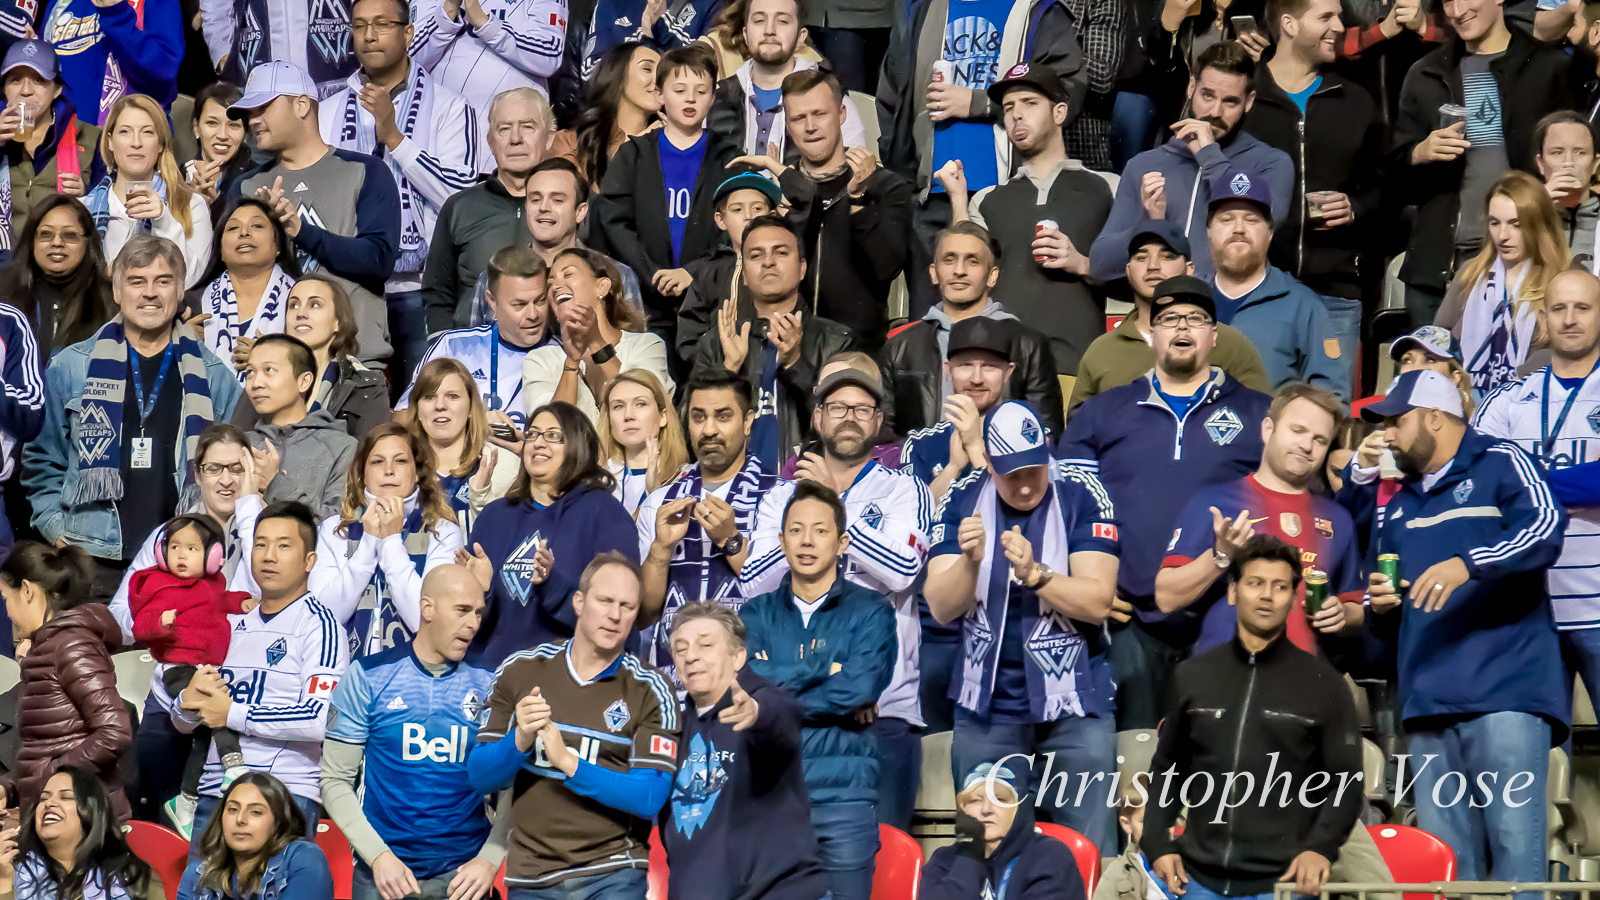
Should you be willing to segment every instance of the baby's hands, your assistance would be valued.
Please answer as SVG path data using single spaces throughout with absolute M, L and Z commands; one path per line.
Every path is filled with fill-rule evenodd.
M 175 623 L 176 610 L 168 610 L 161 615 L 160 623 L 163 627 L 170 628 Z

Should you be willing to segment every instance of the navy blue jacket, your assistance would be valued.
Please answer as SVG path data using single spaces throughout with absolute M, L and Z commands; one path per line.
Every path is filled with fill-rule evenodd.
M 1551 722 L 1553 743 L 1563 742 L 1570 722 L 1560 647 L 1546 584 L 1546 570 L 1560 554 L 1567 517 L 1533 460 L 1512 442 L 1489 437 L 1469 428 L 1447 470 L 1431 491 L 1423 491 L 1420 478 L 1407 477 L 1382 511 L 1372 536 L 1370 555 L 1398 553 L 1401 581 L 1413 581 L 1431 566 L 1457 556 L 1465 562 L 1471 579 L 1453 592 L 1443 608 L 1430 613 L 1403 602 L 1399 609 L 1369 619 L 1374 635 L 1386 640 L 1396 655 L 1403 720 L 1411 728 L 1421 720 L 1471 716 L 1511 710 L 1539 715 Z
M 818 900 L 829 891 L 830 881 L 820 864 L 801 761 L 801 706 L 782 689 L 758 675 L 748 665 L 737 674 L 738 685 L 759 705 L 757 723 L 740 733 L 718 718 L 732 703 L 731 689 L 704 714 L 696 714 L 692 700 L 687 700 L 671 800 L 661 811 L 659 826 L 669 865 L 668 900 Z
M 899 647 L 893 609 L 883 596 L 839 577 L 807 628 L 794 602 L 790 574 L 784 575 L 777 589 L 747 601 L 739 611 L 747 627 L 748 667 L 790 693 L 801 705 L 804 776 L 812 803 L 871 801 L 877 797 L 878 768 L 876 739 L 869 727 L 859 724 L 853 715 L 862 706 L 875 703 L 890 682 Z
M 917 900 L 979 900 L 990 897 L 1006 900 L 1086 900 L 1086 890 L 1078 865 L 1069 847 L 1058 839 L 1034 831 L 1033 805 L 1024 803 L 1018 807 L 1010 829 L 992 856 L 980 861 L 958 854 L 954 845 L 936 849 L 923 868 Z
M 1243 333 L 1262 355 L 1269 381 L 1275 389 L 1291 381 L 1303 381 L 1343 395 L 1350 361 L 1337 359 L 1338 347 L 1324 302 L 1309 288 L 1283 270 L 1268 265 L 1264 280 L 1241 299 L 1237 310 L 1230 317 L 1218 319 Z
M 1241 478 L 1258 468 L 1263 448 L 1259 428 L 1270 404 L 1270 396 L 1245 387 L 1217 367 L 1212 367 L 1213 379 L 1204 397 L 1181 421 L 1153 388 L 1150 372 L 1132 382 L 1089 398 L 1071 419 L 1057 447 L 1056 457 L 1095 472 L 1110 494 L 1120 522 L 1122 548 L 1117 594 L 1132 603 L 1142 623 L 1158 626 L 1174 644 L 1187 645 L 1198 635 L 1200 610 L 1191 608 L 1164 615 L 1154 607 L 1154 580 L 1173 535 L 1174 524 L 1188 499 L 1201 488 Z
M 494 578 L 483 620 L 469 651 L 470 662 L 494 670 L 511 653 L 571 637 L 576 623 L 571 601 L 584 568 L 600 553 L 616 550 L 637 563 L 640 557 L 636 525 L 620 502 L 608 492 L 578 484 L 546 508 L 530 500 L 497 499 L 486 506 L 475 521 L 468 547 L 480 544 L 493 567 Z M 547 541 L 553 558 L 553 568 L 543 583 L 533 585 L 529 578 L 540 539 Z M 637 633 L 629 635 L 628 650 L 637 650 Z

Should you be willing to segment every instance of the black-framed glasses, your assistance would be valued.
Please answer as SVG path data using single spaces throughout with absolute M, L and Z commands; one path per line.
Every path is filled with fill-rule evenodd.
M 210 477 L 219 477 L 225 472 L 230 473 L 236 476 L 243 476 L 245 472 L 245 466 L 242 463 L 238 464 L 227 465 L 217 464 L 202 464 L 199 468 L 201 474 Z
M 542 431 L 534 429 L 530 429 L 524 433 L 525 440 L 531 440 L 536 437 L 540 438 L 548 444 L 564 444 L 565 440 L 564 433 L 558 429 L 551 429 L 547 431 Z
M 381 19 L 372 21 L 362 20 L 355 20 L 351 22 L 352 33 L 359 34 L 371 27 L 379 36 L 386 36 L 401 26 L 401 23 Z
M 836 420 L 850 417 L 859 422 L 868 422 L 878 410 L 877 405 L 853 405 L 840 402 L 824 403 L 822 408 L 828 417 Z
M 1156 327 L 1167 329 L 1177 329 L 1181 324 L 1191 330 L 1196 330 L 1207 327 L 1213 324 L 1213 319 L 1201 312 L 1184 313 L 1168 312 L 1155 317 L 1151 323 Z

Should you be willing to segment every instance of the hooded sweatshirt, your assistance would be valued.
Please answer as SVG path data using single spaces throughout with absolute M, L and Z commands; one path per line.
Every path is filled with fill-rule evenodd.
M 1240 298 L 1228 298 L 1215 283 L 1214 275 L 1207 278 L 1216 290 L 1218 321 L 1242 332 L 1261 354 L 1272 391 L 1290 381 L 1303 381 L 1332 391 L 1344 398 L 1351 361 L 1343 358 L 1324 303 L 1314 292 L 1287 273 L 1269 264 L 1263 279 L 1256 287 Z
M 251 445 L 257 449 L 264 449 L 269 441 L 280 453 L 279 471 L 264 491 L 264 502 L 295 501 L 307 504 L 320 519 L 338 512 L 342 501 L 348 468 L 356 450 L 356 440 L 347 433 L 344 423 L 335 419 L 327 409 L 318 407 L 294 425 L 278 425 L 262 422 L 250 433 Z
M 1195 153 L 1177 138 L 1133 158 L 1122 175 L 1110 215 L 1090 250 L 1090 278 L 1103 282 L 1125 276 L 1129 243 L 1133 236 L 1152 224 L 1140 200 L 1142 180 L 1147 173 L 1159 172 L 1165 179 L 1166 214 L 1163 221 L 1182 228 L 1194 251 L 1192 260 L 1197 278 L 1210 279 L 1214 272 L 1206 231 L 1207 211 L 1211 198 L 1230 195 L 1230 181 L 1239 174 L 1265 181 L 1271 196 L 1273 221 L 1283 221 L 1288 212 L 1295 181 L 1293 163 L 1288 155 L 1243 132 L 1237 131 L 1223 141 L 1207 145 Z
M 923 868 L 918 900 L 979 900 L 992 897 L 1001 900 L 1085 900 L 1086 890 L 1078 865 L 1068 845 L 1055 838 L 1035 831 L 1032 804 L 1024 803 L 1018 806 L 1010 828 L 993 854 L 981 861 L 958 853 L 954 845 L 936 849 Z
M 475 521 L 468 547 L 481 546 L 493 567 L 494 577 L 482 623 L 469 650 L 469 662 L 493 669 L 512 653 L 572 636 L 576 618 L 570 601 L 584 569 L 598 554 L 616 550 L 636 563 L 640 560 L 637 527 L 623 506 L 609 491 L 578 483 L 546 507 L 531 499 L 499 499 L 486 506 Z M 553 559 L 553 568 L 542 583 L 533 583 L 534 564 L 540 541 L 546 542 Z M 627 646 L 631 653 L 638 649 L 637 633 L 630 635 Z
M 129 584 L 129 601 L 133 619 L 133 634 L 161 663 L 222 666 L 225 661 L 229 643 L 230 627 L 226 615 L 243 615 L 242 602 L 250 596 L 247 592 L 226 590 L 224 574 L 219 572 L 196 578 L 182 578 L 159 564 L 134 573 Z M 177 613 L 171 625 L 162 624 L 161 619 L 168 610 Z

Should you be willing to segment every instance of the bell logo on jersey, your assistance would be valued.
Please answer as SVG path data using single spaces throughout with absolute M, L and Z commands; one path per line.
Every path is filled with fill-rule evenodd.
M 259 670 L 251 671 L 247 678 L 235 679 L 234 674 L 231 670 L 224 668 L 218 672 L 228 684 L 228 689 L 232 703 L 247 705 L 258 704 L 263 700 L 265 689 L 265 673 Z
M 598 758 L 601 747 L 601 741 L 588 737 L 581 737 L 576 753 L 581 759 L 593 765 L 598 765 Z M 542 736 L 536 739 L 533 765 L 539 768 L 554 769 L 547 756 Z
M 310 677 L 306 685 L 306 695 L 313 698 L 330 696 L 337 685 L 339 679 L 328 675 L 317 674 Z
M 408 722 L 403 724 L 402 760 L 408 762 L 462 763 L 466 760 L 469 744 L 472 738 L 468 727 L 463 725 L 450 725 L 448 737 L 429 738 L 424 725 Z

